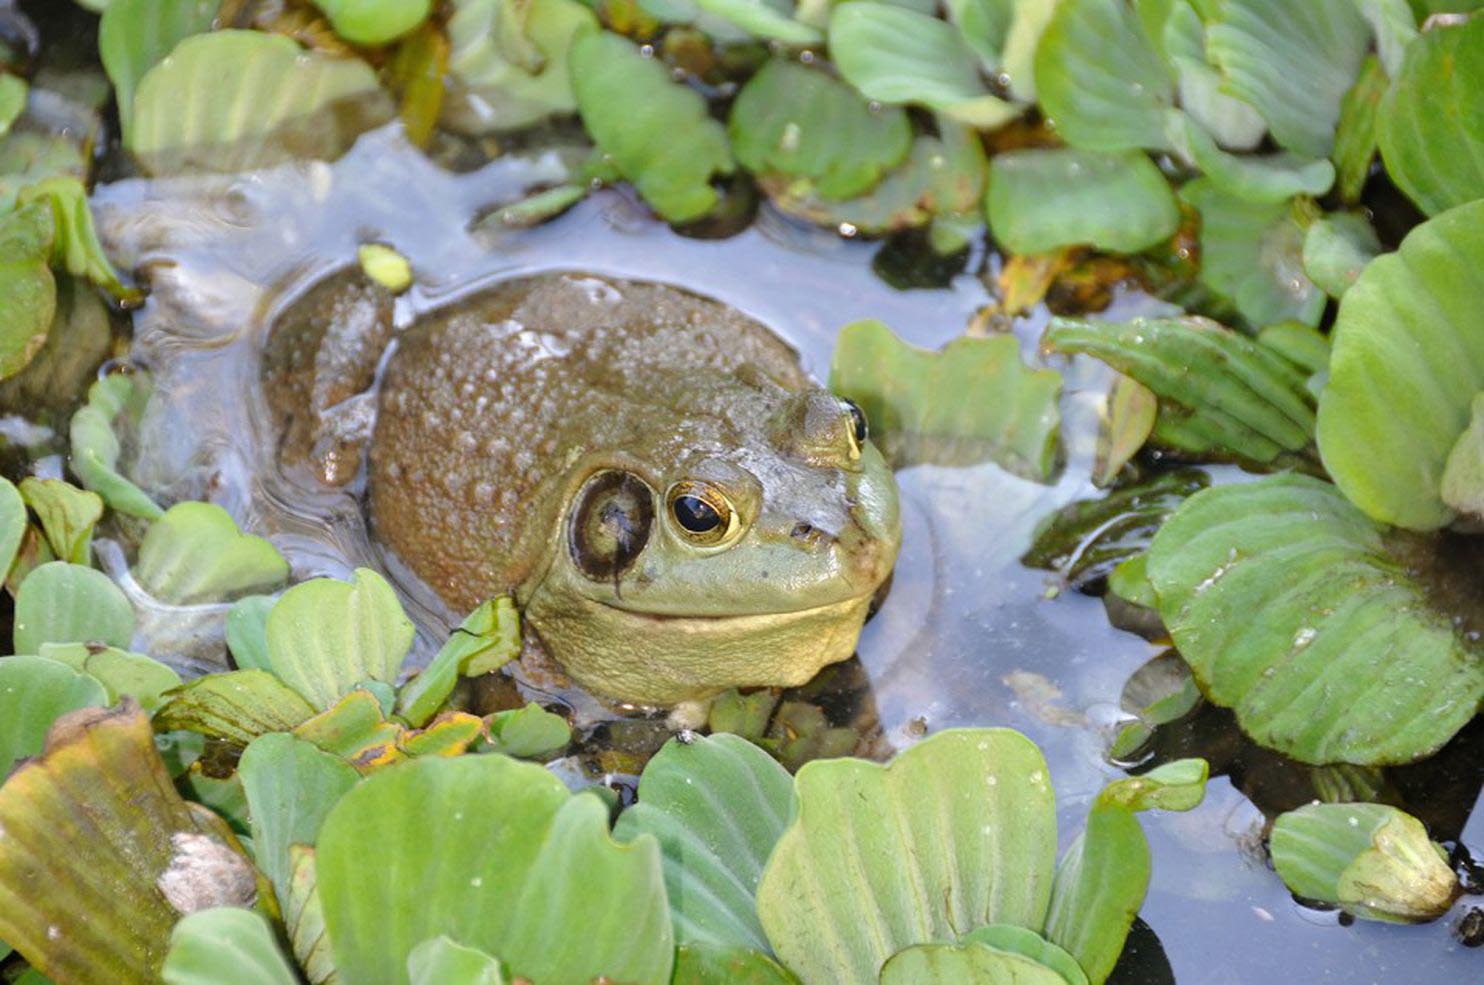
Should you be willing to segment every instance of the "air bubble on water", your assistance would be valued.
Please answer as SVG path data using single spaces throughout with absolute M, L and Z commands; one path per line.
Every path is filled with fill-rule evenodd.
M 856 236 L 859 230 L 854 224 L 847 222 L 841 222 L 838 227 L 839 235 L 846 238 L 852 238 Z

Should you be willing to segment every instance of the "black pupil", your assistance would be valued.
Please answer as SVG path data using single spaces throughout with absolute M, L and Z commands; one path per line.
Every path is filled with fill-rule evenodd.
M 674 500 L 673 510 L 679 524 L 691 533 L 706 533 L 715 529 L 722 522 L 719 513 L 709 504 L 699 497 L 691 495 L 681 495 Z
M 868 439 L 868 425 L 866 417 L 861 408 L 852 401 L 844 401 L 852 420 L 854 437 L 858 444 L 862 444 Z

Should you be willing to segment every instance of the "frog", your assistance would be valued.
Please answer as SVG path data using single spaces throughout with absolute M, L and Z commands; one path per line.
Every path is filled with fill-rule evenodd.
M 705 700 L 731 688 L 797 686 L 853 654 L 865 619 L 888 582 L 902 542 L 898 486 L 861 410 L 810 378 L 796 351 L 767 326 L 726 303 L 670 285 L 572 270 L 511 277 L 393 328 L 393 301 L 370 282 L 343 279 L 277 323 L 264 351 L 262 379 L 277 424 L 281 459 L 331 484 L 360 483 L 370 530 L 378 545 L 457 614 L 501 594 L 510 594 L 545 652 L 583 689 L 616 702 L 653 708 Z

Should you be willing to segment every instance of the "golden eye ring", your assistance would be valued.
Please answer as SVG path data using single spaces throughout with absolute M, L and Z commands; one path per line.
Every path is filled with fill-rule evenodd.
M 865 413 L 855 402 L 846 398 L 841 398 L 844 409 L 849 418 L 848 436 L 850 443 L 850 457 L 852 461 L 857 460 L 860 456 L 864 446 L 869 437 L 869 428 Z
M 701 546 L 712 547 L 726 542 L 735 532 L 739 525 L 738 514 L 724 494 L 712 484 L 693 481 L 681 481 L 672 486 L 667 496 L 668 510 L 675 527 L 686 541 Z

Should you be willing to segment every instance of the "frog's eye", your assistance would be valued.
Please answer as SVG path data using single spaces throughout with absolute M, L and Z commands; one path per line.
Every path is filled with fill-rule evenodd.
M 853 401 L 842 398 L 842 402 L 851 419 L 852 427 L 852 436 L 857 447 L 863 446 L 869 437 L 869 430 L 867 418 L 863 410 Z
M 593 474 L 579 491 L 569 527 L 569 550 L 575 566 L 587 577 L 601 581 L 612 580 L 632 565 L 647 544 L 654 516 L 653 492 L 647 484 L 632 473 L 615 470 L 607 470 Z
M 725 541 L 738 527 L 737 514 L 724 494 L 714 486 L 707 483 L 683 481 L 672 487 L 667 498 L 671 514 L 682 535 L 690 542 L 704 546 L 715 546 Z

